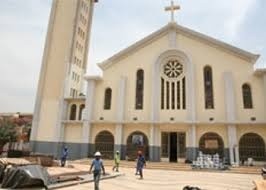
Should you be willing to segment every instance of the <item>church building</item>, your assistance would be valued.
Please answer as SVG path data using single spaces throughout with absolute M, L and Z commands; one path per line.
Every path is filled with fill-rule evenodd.
M 180 7 L 172 5 L 166 9 L 172 12 L 171 22 L 139 41 L 102 62 L 98 64 L 103 72 L 102 76 L 85 76 L 87 87 L 86 96 L 73 96 L 73 92 L 62 93 L 62 88 L 67 86 L 70 82 L 69 74 L 61 77 L 59 86 L 54 86 L 53 82 L 49 82 L 42 93 L 38 104 L 41 108 L 38 119 L 34 114 L 35 122 L 32 142 L 35 152 L 51 153 L 52 149 L 58 147 L 52 152 L 55 156 L 59 154 L 63 144 L 69 147 L 71 159 L 92 156 L 95 151 L 100 151 L 105 158 L 112 158 L 115 152 L 120 150 L 122 159 L 135 159 L 137 150 L 142 150 L 147 159 L 151 161 L 182 162 L 195 160 L 199 151 L 208 154 L 218 154 L 230 163 L 237 163 L 248 158 L 252 158 L 256 161 L 266 161 L 266 69 L 257 69 L 255 65 L 260 56 L 241 49 L 177 24 L 173 18 L 173 11 Z M 49 96 L 56 92 L 60 88 L 61 98 L 61 103 L 50 101 Z M 55 62 L 51 67 L 50 74 L 59 72 Z M 61 63 L 67 66 L 75 64 L 73 59 Z M 54 106 L 59 108 L 49 113 L 49 110 Z M 86 65 L 86 60 L 82 60 L 83 64 Z M 42 101 L 47 95 L 47 101 Z M 57 122 L 51 123 L 52 118 Z M 44 75 L 48 76 L 49 70 Z

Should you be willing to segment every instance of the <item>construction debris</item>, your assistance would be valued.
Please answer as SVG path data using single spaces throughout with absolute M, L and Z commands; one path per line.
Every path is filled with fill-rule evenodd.
M 42 166 L 36 165 L 29 165 L 25 166 L 11 167 L 7 169 L 4 175 L 1 188 L 10 188 L 14 189 L 19 188 L 24 188 L 41 187 L 48 188 L 48 184 L 49 186 L 51 184 L 51 180 L 49 175 L 47 171 Z

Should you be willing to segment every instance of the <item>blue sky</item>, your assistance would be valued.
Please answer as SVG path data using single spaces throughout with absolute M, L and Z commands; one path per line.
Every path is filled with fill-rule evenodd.
M 0 56 L 1 60 L 0 67 L 0 112 L 33 112 L 33 110 L 41 63 L 49 16 L 52 0 L 0 0 Z M 181 9 L 175 16 L 178 23 L 184 26 L 226 42 L 246 50 L 263 55 L 259 61 L 260 66 L 266 63 L 264 57 L 266 57 L 266 0 L 175 0 L 175 3 L 181 4 Z M 170 4 L 170 0 L 99 0 L 95 8 L 89 56 L 88 74 L 100 72 L 95 63 L 102 61 L 167 24 L 170 19 L 169 13 L 164 13 L 164 7 Z

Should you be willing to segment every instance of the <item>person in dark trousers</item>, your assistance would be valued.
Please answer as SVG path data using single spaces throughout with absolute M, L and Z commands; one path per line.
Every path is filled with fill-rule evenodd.
M 69 152 L 67 147 L 65 146 L 63 149 L 61 159 L 61 167 L 64 167 L 65 166 L 68 155 Z
M 95 158 L 92 162 L 89 172 L 91 175 L 92 171 L 93 166 L 94 167 L 93 174 L 94 184 L 94 188 L 95 190 L 99 190 L 99 183 L 101 175 L 101 171 L 103 171 L 103 175 L 105 175 L 105 170 L 102 159 L 101 158 L 101 154 L 100 152 L 96 152 L 94 156 L 95 156 Z
M 114 156 L 114 163 L 115 161 L 114 165 L 115 164 L 112 170 L 118 172 L 119 172 L 119 167 L 120 159 L 120 155 L 119 151 L 116 151 L 116 154 Z
M 140 178 L 141 179 L 143 179 L 143 167 L 146 166 L 146 161 L 144 156 L 143 156 L 141 151 L 138 151 L 137 165 L 137 169 L 136 174 L 138 174 L 139 172 Z

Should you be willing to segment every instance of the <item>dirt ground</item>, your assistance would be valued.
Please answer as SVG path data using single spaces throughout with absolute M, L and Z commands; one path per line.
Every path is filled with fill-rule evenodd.
M 169 171 L 163 170 L 145 169 L 144 174 L 144 179 L 140 181 L 139 176 L 135 176 L 135 168 L 121 168 L 120 171 L 126 175 L 112 179 L 104 180 L 100 182 L 100 190 L 165 190 L 182 190 L 184 186 L 188 185 L 200 187 L 201 189 L 208 190 L 250 190 L 254 188 L 253 180 L 262 179 L 260 175 L 246 174 L 240 174 L 209 172 L 181 171 Z M 62 188 L 60 189 L 69 190 L 83 190 L 94 189 L 93 183 L 87 183 L 70 187 Z M 111 172 L 111 167 L 106 167 L 107 172 Z

